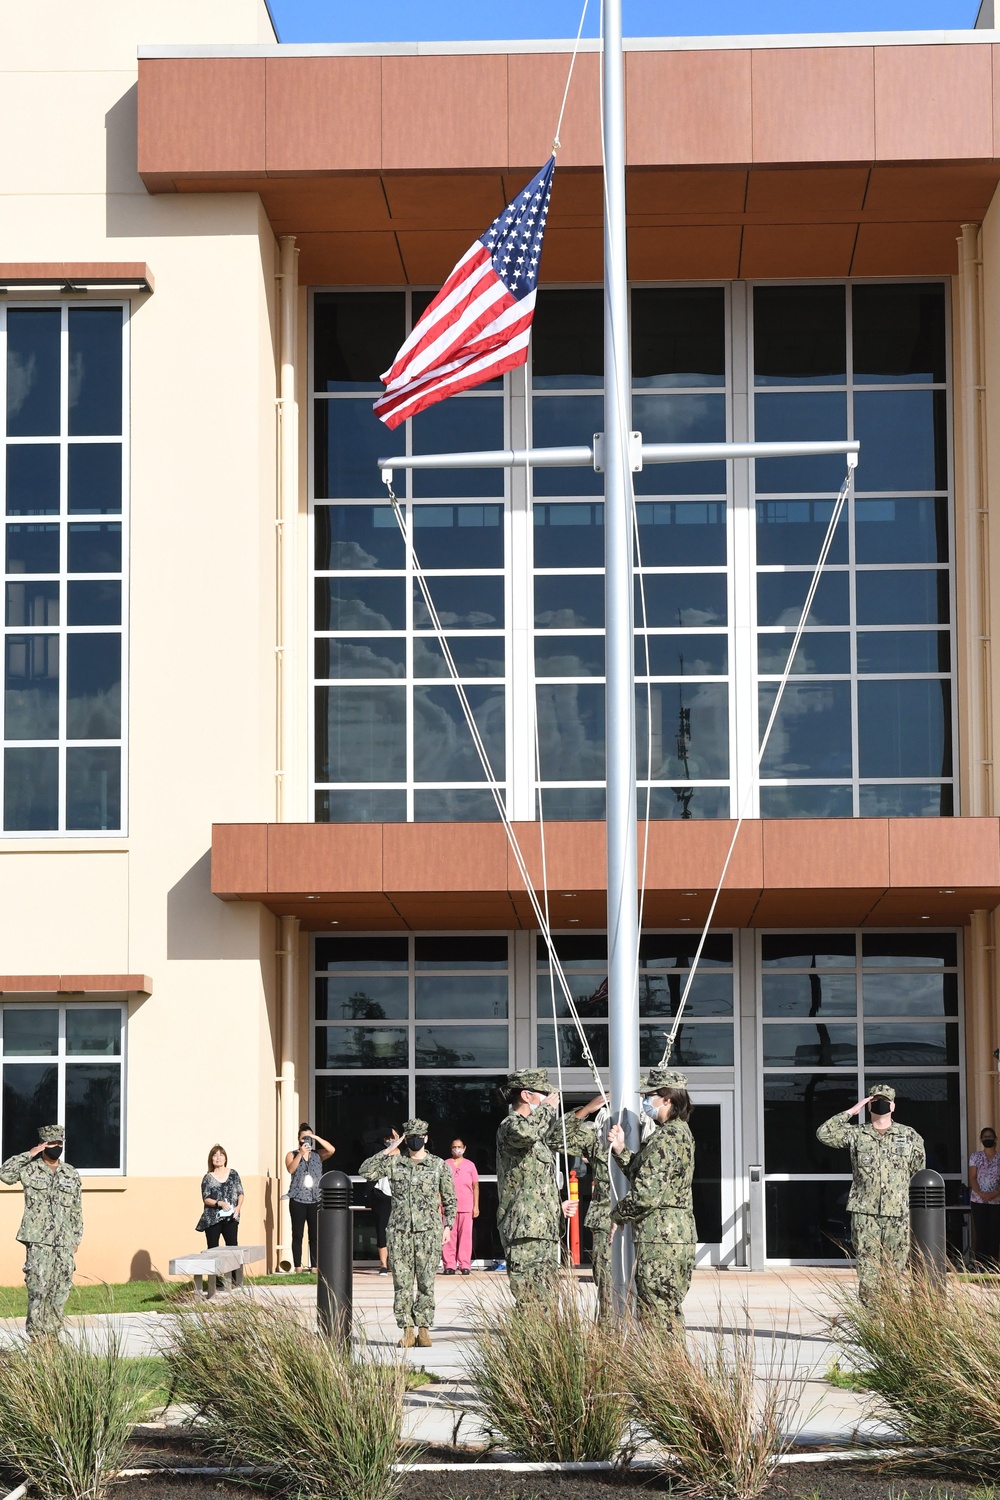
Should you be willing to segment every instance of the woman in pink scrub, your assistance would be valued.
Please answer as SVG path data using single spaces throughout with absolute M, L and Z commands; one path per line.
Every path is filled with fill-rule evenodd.
M 458 1269 L 464 1277 L 471 1274 L 472 1220 L 479 1217 L 479 1174 L 474 1164 L 467 1157 L 465 1143 L 459 1137 L 452 1141 L 448 1165 L 452 1171 L 457 1201 L 457 1211 L 452 1234 L 443 1247 L 444 1275 L 455 1275 Z

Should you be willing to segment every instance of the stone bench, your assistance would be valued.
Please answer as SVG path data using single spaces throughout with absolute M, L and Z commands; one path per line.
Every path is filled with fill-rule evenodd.
M 205 1289 L 209 1298 L 214 1296 L 220 1279 L 228 1274 L 232 1276 L 233 1285 L 243 1287 L 243 1266 L 265 1260 L 267 1247 L 260 1245 L 238 1246 L 221 1246 L 212 1250 L 207 1249 L 180 1256 L 169 1261 L 169 1274 L 174 1275 L 188 1275 L 193 1277 L 196 1292 L 200 1295 L 203 1290 L 203 1281 L 207 1283 Z

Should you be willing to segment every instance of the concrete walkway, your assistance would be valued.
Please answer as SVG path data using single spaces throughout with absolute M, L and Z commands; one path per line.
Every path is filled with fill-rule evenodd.
M 689 1337 L 695 1340 L 720 1326 L 727 1329 L 753 1328 L 756 1362 L 762 1375 L 777 1368 L 800 1385 L 797 1424 L 800 1442 L 844 1447 L 862 1442 L 877 1443 L 893 1437 L 890 1429 L 867 1418 L 867 1398 L 829 1385 L 822 1377 L 838 1355 L 825 1333 L 825 1319 L 837 1310 L 831 1291 L 839 1284 L 853 1283 L 853 1271 L 827 1268 L 773 1270 L 754 1274 L 737 1270 L 697 1269 L 684 1309 Z M 473 1394 L 465 1378 L 464 1357 L 483 1309 L 510 1305 L 506 1279 L 502 1273 L 475 1272 L 469 1277 L 437 1277 L 437 1315 L 432 1330 L 433 1348 L 408 1350 L 405 1357 L 413 1367 L 424 1369 L 437 1380 L 407 1395 L 406 1432 L 426 1444 L 478 1445 L 484 1436 L 473 1416 Z M 392 1314 L 392 1279 L 359 1268 L 354 1275 L 355 1329 L 373 1352 L 396 1358 L 399 1333 Z M 138 1313 L 70 1318 L 66 1324 L 77 1337 L 99 1342 L 102 1330 L 115 1329 L 128 1355 L 155 1354 L 170 1334 L 171 1314 Z M 309 1319 L 315 1311 L 315 1286 L 261 1286 L 254 1295 L 285 1305 Z M 23 1319 L 0 1321 L 0 1342 L 23 1335 Z M 580 1279 L 580 1295 L 591 1303 L 595 1292 L 588 1275 Z

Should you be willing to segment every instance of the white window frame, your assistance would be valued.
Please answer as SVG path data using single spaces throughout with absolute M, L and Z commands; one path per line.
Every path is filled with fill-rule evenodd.
M 126 1172 L 127 1037 L 128 1021 L 128 1006 L 126 1002 L 86 998 L 68 1002 L 58 996 L 24 995 L 9 992 L 0 999 L 0 1066 L 26 1064 L 56 1066 L 58 1096 L 57 1115 L 59 1123 L 65 1124 L 66 1070 L 84 1064 L 117 1063 L 120 1071 L 119 1165 L 113 1167 L 77 1168 L 82 1177 L 124 1176 Z M 21 1055 L 5 1058 L 3 1051 L 3 1024 L 6 1011 L 58 1010 L 58 1054 Z M 116 1010 L 120 1016 L 119 1049 L 117 1056 L 95 1054 L 70 1058 L 66 1051 L 66 1022 L 68 1012 L 82 1009 Z M 65 1159 L 73 1166 L 73 1134 L 68 1134 L 65 1144 Z M 4 1143 L 0 1143 L 0 1154 L 5 1160 L 11 1153 Z M 38 1126 L 57 1121 L 37 1121 Z
M 0 838 L 7 840 L 121 839 L 128 836 L 129 778 L 129 628 L 131 424 L 130 301 L 88 299 L 24 301 L 0 303 L 0 411 L 6 412 L 7 359 L 6 354 L 7 311 L 57 308 L 61 311 L 60 404 L 60 431 L 58 437 L 51 435 L 8 438 L 5 432 L 0 448 L 0 517 L 13 524 L 57 524 L 60 529 L 60 571 L 44 578 L 58 581 L 61 604 L 58 627 L 15 627 L 6 624 L 6 596 L 3 601 L 4 674 L 6 670 L 6 637 L 41 633 L 59 638 L 59 736 L 55 741 L 10 740 L 0 737 L 0 757 L 6 749 L 58 749 L 58 828 L 49 830 L 2 830 L 4 767 L 0 758 Z M 117 441 L 114 435 L 77 436 L 69 434 L 69 312 L 81 307 L 111 309 L 122 312 L 122 502 L 120 516 L 105 514 L 68 514 L 68 446 Z M 72 633 L 118 634 L 121 642 L 121 740 L 68 741 L 66 733 L 67 636 Z M 67 829 L 66 824 L 66 753 L 69 746 L 83 748 L 120 747 L 120 826 L 106 829 Z M 40 443 L 61 448 L 59 514 L 19 518 L 6 516 L 6 447 Z M 67 549 L 68 525 L 84 523 L 121 523 L 122 570 L 120 574 L 69 574 Z M 116 626 L 68 627 L 68 581 L 85 581 L 89 578 L 121 582 L 121 624 Z M 3 726 L 3 705 L 0 701 L 0 730 Z

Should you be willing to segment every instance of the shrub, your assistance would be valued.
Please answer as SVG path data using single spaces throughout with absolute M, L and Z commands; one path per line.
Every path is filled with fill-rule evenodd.
M 466 1370 L 477 1399 L 477 1414 L 496 1443 L 531 1461 L 561 1461 L 610 1460 L 618 1454 L 628 1427 L 629 1405 L 623 1378 L 621 1340 L 613 1327 L 597 1324 L 580 1302 L 572 1277 L 562 1277 L 551 1300 L 528 1300 L 501 1312 L 481 1304 L 477 1311 L 471 1349 L 466 1356 Z
M 838 1287 L 832 1292 L 838 1311 L 830 1320 L 830 1334 L 907 1443 L 920 1448 L 947 1449 L 950 1461 L 984 1477 L 1000 1475 L 1000 1311 L 991 1292 L 937 1281 L 918 1266 L 907 1276 L 888 1264 L 864 1305 L 852 1287 Z
M 628 1344 L 628 1369 L 638 1423 L 674 1458 L 675 1486 L 692 1494 L 754 1500 L 769 1484 L 773 1465 L 794 1440 L 798 1402 L 804 1383 L 794 1368 L 783 1370 L 777 1341 L 772 1340 L 770 1359 L 761 1367 L 756 1364 L 753 1328 L 725 1331 L 721 1311 L 717 1326 L 698 1347 L 687 1348 L 683 1341 L 646 1325 L 635 1331 Z
M 268 1483 L 293 1495 L 332 1500 L 389 1500 L 401 1481 L 392 1468 L 399 1458 L 406 1369 L 400 1363 L 379 1361 L 362 1348 L 356 1351 L 320 1337 L 285 1308 L 261 1305 L 247 1298 L 219 1309 L 205 1308 L 176 1318 L 177 1326 L 163 1350 L 180 1395 L 195 1405 L 202 1422 L 200 1430 L 212 1450 L 239 1464 L 262 1468 Z
M 152 1387 L 159 1383 L 146 1361 L 125 1359 L 118 1336 L 111 1332 L 96 1350 L 79 1343 L 50 1340 L 14 1343 L 0 1351 L 0 1463 L 24 1474 L 44 1500 L 99 1500 L 123 1462 L 134 1423 L 146 1415 L 154 1396 Z

